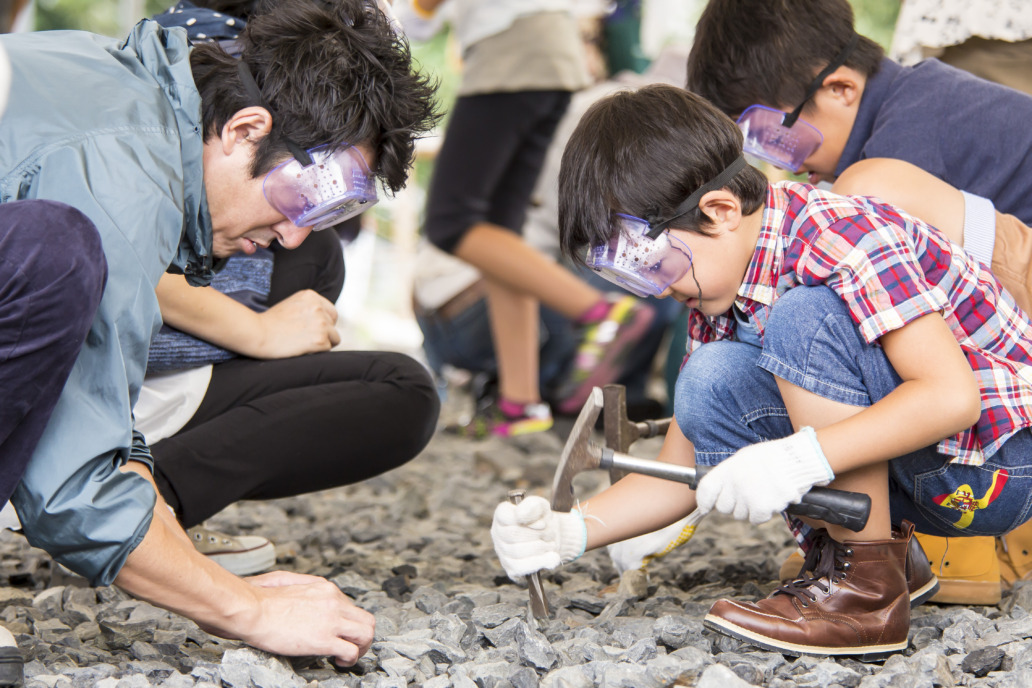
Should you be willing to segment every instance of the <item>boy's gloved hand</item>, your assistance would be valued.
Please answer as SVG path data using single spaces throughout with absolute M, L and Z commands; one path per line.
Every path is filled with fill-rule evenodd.
M 621 574 L 628 570 L 637 569 L 645 570 L 651 562 L 668 554 L 691 539 L 698 523 L 702 520 L 703 514 L 697 509 L 687 516 L 662 529 L 608 545 L 607 550 L 616 568 Z
M 506 502 L 500 503 L 495 512 L 491 532 L 496 552 L 503 567 L 510 578 L 514 579 L 544 569 L 550 569 L 574 560 L 583 554 L 587 536 L 583 516 L 576 510 L 569 513 L 552 511 L 546 499 L 531 495 L 516 505 Z
M 759 443 L 743 448 L 714 468 L 700 480 L 696 494 L 698 508 L 703 514 L 715 508 L 722 513 L 730 513 L 735 519 L 746 519 L 755 524 L 763 523 L 785 509 L 789 504 L 798 503 L 803 495 L 814 485 L 826 486 L 835 476 L 820 447 L 813 428 L 805 427 L 789 437 Z

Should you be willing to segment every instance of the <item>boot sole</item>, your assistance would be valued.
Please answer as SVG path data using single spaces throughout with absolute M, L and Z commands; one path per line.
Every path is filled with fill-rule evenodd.
M 712 614 L 707 614 L 704 620 L 704 625 L 713 631 L 745 641 L 762 649 L 798 657 L 803 655 L 826 656 L 850 656 L 862 661 L 880 661 L 905 649 L 909 641 L 905 639 L 897 643 L 848 648 L 800 645 L 779 641 L 743 628 Z
M 910 607 L 914 608 L 930 600 L 941 591 L 941 582 L 933 573 L 933 577 L 921 588 L 915 591 L 910 592 Z
M 23 664 L 23 659 L 17 648 L 9 647 L 4 647 L 0 649 L 0 687 L 5 688 L 20 688 L 24 685 Z

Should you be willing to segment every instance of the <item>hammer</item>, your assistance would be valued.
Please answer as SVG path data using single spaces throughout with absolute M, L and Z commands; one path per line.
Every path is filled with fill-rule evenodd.
M 589 396 L 575 423 L 563 450 L 553 483 L 551 507 L 556 511 L 569 512 L 574 505 L 573 478 L 584 470 L 595 469 L 618 470 L 646 475 L 686 484 L 695 490 L 699 480 L 713 467 L 701 466 L 693 468 L 658 461 L 635 458 L 624 453 L 601 447 L 591 441 L 590 436 L 603 406 L 603 391 L 596 387 Z M 790 504 L 786 510 L 790 514 L 812 518 L 858 531 L 864 529 L 869 516 L 871 501 L 868 495 L 814 486 L 797 504 Z

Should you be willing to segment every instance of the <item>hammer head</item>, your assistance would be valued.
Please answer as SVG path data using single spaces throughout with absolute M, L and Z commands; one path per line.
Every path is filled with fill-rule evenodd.
M 599 387 L 593 388 L 572 429 L 562 452 L 553 483 L 551 507 L 555 511 L 568 512 L 572 509 L 575 498 L 572 485 L 573 478 L 582 471 L 599 468 L 600 456 L 598 450 L 592 452 L 591 433 L 603 407 L 603 392 Z

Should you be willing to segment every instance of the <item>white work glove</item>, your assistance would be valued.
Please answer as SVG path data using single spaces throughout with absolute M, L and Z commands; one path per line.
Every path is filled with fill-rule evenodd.
M 576 510 L 569 513 L 552 511 L 549 502 L 541 497 L 529 496 L 517 505 L 506 502 L 499 504 L 495 511 L 491 533 L 497 555 L 506 572 L 512 580 L 543 569 L 550 569 L 574 560 L 584 553 L 587 535 L 583 516 Z
M 689 515 L 662 529 L 608 545 L 607 550 L 615 566 L 621 574 L 628 570 L 639 569 L 644 570 L 654 560 L 664 556 L 691 539 L 703 515 L 697 508 Z
M 833 480 L 835 476 L 819 445 L 813 428 L 805 427 L 789 437 L 759 443 L 745 447 L 715 467 L 699 481 L 696 494 L 699 511 L 706 513 L 714 508 L 739 520 L 747 519 L 754 524 L 766 522 L 776 514 L 785 510 L 789 504 L 799 503 L 803 495 L 816 485 L 824 486 Z

